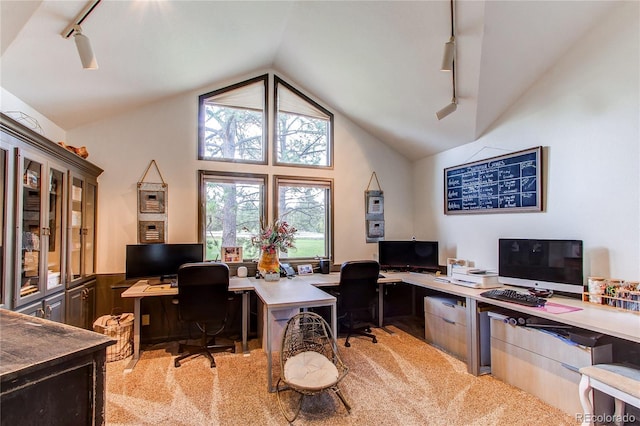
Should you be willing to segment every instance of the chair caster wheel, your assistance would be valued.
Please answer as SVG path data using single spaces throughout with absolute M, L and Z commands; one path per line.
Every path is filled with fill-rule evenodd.
M 372 340 L 373 343 L 377 343 L 377 339 L 374 337 Z
M 352 345 L 348 342 L 345 342 L 345 347 L 349 347 Z
M 176 368 L 180 367 L 180 362 L 177 360 L 175 360 L 174 363 L 174 367 Z

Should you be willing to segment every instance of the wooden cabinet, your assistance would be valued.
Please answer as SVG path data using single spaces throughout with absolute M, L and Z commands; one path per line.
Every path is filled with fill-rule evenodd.
M 65 310 L 65 292 L 63 290 L 57 294 L 49 296 L 44 299 L 22 307 L 16 310 L 16 311 L 24 314 L 57 322 L 65 322 L 66 317 Z
M 96 295 L 96 279 L 69 290 L 66 293 L 66 323 L 68 324 L 87 329 L 93 329 L 93 323 L 95 319 Z
M 490 322 L 491 332 L 491 369 L 493 376 L 536 396 L 547 403 L 573 416 L 577 413 L 582 413 L 582 408 L 579 400 L 578 385 L 580 379 L 579 368 L 593 364 L 612 362 L 612 344 L 593 347 L 580 346 L 532 327 L 515 326 L 504 322 L 504 315 L 492 313 Z
M 70 290 L 87 282 L 95 276 L 95 225 L 97 198 L 97 177 L 102 173 L 101 169 L 3 114 L 0 114 L 0 162 L 2 169 L 1 190 L 3 194 L 1 235 L 2 267 L 0 271 L 2 281 L 0 307 L 16 310 L 65 322 L 65 290 Z
M 0 425 L 104 425 L 105 401 L 105 369 L 106 347 L 115 342 L 104 335 L 6 310 L 0 308 L 0 327 L 3 331 L 0 337 L 0 407 Z

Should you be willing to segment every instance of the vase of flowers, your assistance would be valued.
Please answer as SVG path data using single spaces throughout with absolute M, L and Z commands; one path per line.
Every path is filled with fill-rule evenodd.
M 280 268 L 279 257 L 280 252 L 286 253 L 290 249 L 294 247 L 296 228 L 288 224 L 286 221 L 277 220 L 272 224 L 265 226 L 261 223 L 261 230 L 259 234 L 251 237 L 251 244 L 260 249 L 260 256 L 258 264 L 258 270 L 262 277 L 275 274 L 279 277 Z

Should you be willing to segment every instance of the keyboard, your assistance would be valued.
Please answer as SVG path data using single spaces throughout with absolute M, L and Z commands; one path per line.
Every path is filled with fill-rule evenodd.
M 480 294 L 480 295 L 487 298 L 509 302 L 532 307 L 545 306 L 546 300 L 527 293 L 523 293 L 510 289 L 491 289 Z

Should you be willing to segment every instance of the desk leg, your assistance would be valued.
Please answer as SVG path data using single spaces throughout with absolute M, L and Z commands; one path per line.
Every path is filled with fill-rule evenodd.
M 247 339 L 248 333 L 248 325 L 250 312 L 249 299 L 249 291 L 243 291 L 242 296 L 242 348 L 244 355 L 249 354 L 248 347 Z
M 383 300 L 384 296 L 384 284 L 382 283 L 378 283 L 378 317 L 378 324 L 379 328 L 383 328 L 384 318 L 384 304 Z
M 266 319 L 267 325 L 266 329 L 267 351 L 267 378 L 268 392 L 274 392 L 273 386 L 272 373 L 272 342 L 271 344 L 272 336 L 272 314 L 271 310 L 267 306 Z
M 134 332 L 133 341 L 134 347 L 133 354 L 132 358 L 128 364 L 125 368 L 124 372 L 131 372 L 139 359 L 140 355 L 140 335 L 141 313 L 141 297 L 136 297 L 134 300 Z
M 337 317 L 337 307 L 336 302 L 335 302 L 330 305 L 331 307 L 331 319 L 332 323 L 331 325 L 333 333 L 334 339 L 337 343 L 338 334 Z
M 467 296 L 466 301 L 467 337 L 467 372 L 475 376 L 480 375 L 480 328 L 478 312 L 478 304 L 476 300 Z

